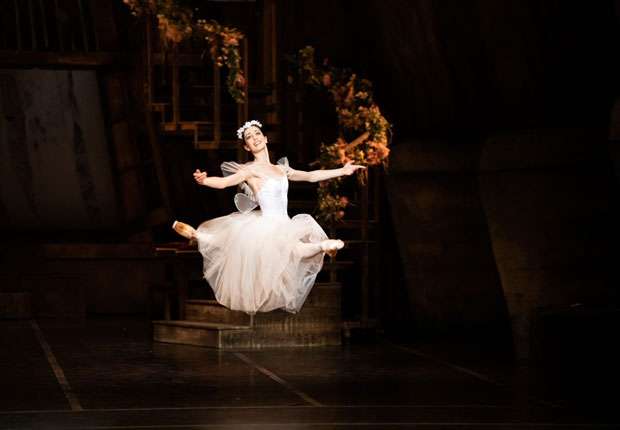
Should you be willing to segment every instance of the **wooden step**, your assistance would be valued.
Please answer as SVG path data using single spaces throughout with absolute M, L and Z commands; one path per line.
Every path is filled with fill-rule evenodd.
M 252 349 L 275 348 L 306 347 L 339 346 L 342 344 L 342 338 L 341 329 L 321 332 L 303 333 L 296 334 L 280 333 L 279 334 L 254 332 L 250 334 L 244 334 L 237 332 L 227 334 L 223 341 L 221 349 Z
M 233 311 L 221 305 L 215 300 L 186 300 L 185 305 L 185 317 L 187 320 L 229 324 L 244 325 L 251 326 L 253 322 L 250 315 L 240 311 Z
M 341 341 L 342 324 L 341 311 L 341 283 L 316 283 L 299 313 L 294 314 L 281 310 L 257 313 L 251 316 L 243 312 L 230 310 L 213 300 L 186 300 L 185 305 L 186 320 L 178 321 L 153 321 L 154 341 L 204 346 L 222 349 L 338 345 Z
M 167 321 L 167 320 L 152 321 L 153 327 L 153 339 L 158 342 L 211 347 L 216 348 L 220 348 L 229 343 L 231 338 L 230 334 L 233 333 L 239 334 L 242 339 L 244 335 L 251 334 L 252 330 L 249 326 L 180 320 Z
M 256 333 L 266 336 L 275 335 L 289 335 L 294 336 L 309 335 L 319 333 L 340 332 L 342 325 L 342 320 L 340 315 L 326 315 L 328 314 L 317 315 L 303 314 L 303 311 L 297 314 L 293 314 L 276 311 L 257 315 L 254 320 L 254 329 Z
M 241 326 L 222 324 L 203 323 L 190 321 L 153 321 L 154 340 L 159 342 L 209 347 L 226 350 L 237 349 L 250 349 L 294 347 L 337 346 L 341 344 L 341 326 L 325 330 L 314 330 L 302 333 L 273 332 L 269 331 L 256 330 Z
M 185 317 L 188 321 L 247 326 L 260 330 L 275 330 L 288 332 L 310 330 L 316 327 L 327 328 L 340 324 L 341 318 L 341 311 L 339 307 L 320 307 L 304 306 L 300 312 L 294 314 L 283 310 L 276 310 L 269 312 L 259 312 L 252 316 L 243 312 L 230 310 L 214 300 L 186 300 L 185 305 Z
M 260 330 L 252 329 L 246 326 L 240 326 L 229 324 L 218 324 L 183 320 L 179 321 L 158 321 L 153 321 L 153 340 L 159 342 L 210 347 L 220 349 L 250 349 L 290 347 L 333 346 L 340 345 L 342 341 L 341 326 L 308 331 L 301 333 L 291 333 L 283 331 L 275 332 L 267 330 Z

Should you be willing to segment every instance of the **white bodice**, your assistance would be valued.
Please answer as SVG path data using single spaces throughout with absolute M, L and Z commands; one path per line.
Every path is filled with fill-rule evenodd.
M 261 187 L 256 196 L 259 205 L 263 216 L 281 216 L 288 217 L 287 206 L 288 178 L 283 175 L 279 177 L 268 177 L 264 179 Z
M 255 166 L 252 162 L 243 164 L 232 162 L 226 162 L 222 163 L 221 168 L 224 176 L 232 175 L 241 169 L 249 169 L 253 176 L 257 177 L 262 179 L 261 187 L 256 196 L 248 183 L 242 182 L 239 187 L 241 191 L 236 194 L 234 200 L 237 209 L 242 213 L 247 213 L 260 205 L 262 215 L 284 217 L 288 218 L 287 208 L 288 176 L 291 171 L 286 156 L 278 160 L 277 164 L 281 169 L 284 175 L 274 175 L 274 171 L 270 168 L 266 169 L 260 166 Z

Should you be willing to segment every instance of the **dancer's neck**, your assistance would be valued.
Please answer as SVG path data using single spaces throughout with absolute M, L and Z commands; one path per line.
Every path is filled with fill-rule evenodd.
M 261 151 L 261 152 L 254 154 L 254 163 L 257 164 L 271 164 L 269 157 L 269 153 L 265 150 Z

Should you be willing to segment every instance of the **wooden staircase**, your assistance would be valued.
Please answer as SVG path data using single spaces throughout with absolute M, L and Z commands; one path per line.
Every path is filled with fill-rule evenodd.
M 252 315 L 237 311 L 231 311 L 213 300 L 186 300 L 184 304 L 186 320 L 163 320 L 153 321 L 153 340 L 160 342 L 201 346 L 222 349 L 252 349 L 282 347 L 336 346 L 341 344 L 341 285 L 337 283 L 316 283 L 300 312 L 293 314 L 280 310 Z

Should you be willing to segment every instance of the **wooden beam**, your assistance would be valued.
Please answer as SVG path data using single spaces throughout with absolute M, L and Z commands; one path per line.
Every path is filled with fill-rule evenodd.
M 58 0 L 54 0 L 54 12 L 55 10 L 54 16 L 56 24 L 58 43 L 58 48 L 60 51 L 64 51 L 63 30 L 61 25 L 60 14 L 60 10 L 58 6 Z
M 85 52 L 89 52 L 89 43 L 86 24 L 84 6 L 83 8 L 82 0 L 77 0 L 78 7 L 79 11 L 80 25 L 82 31 L 83 43 L 83 49 Z
M 20 52 L 0 50 L 0 66 L 19 67 L 26 67 L 30 66 L 43 67 L 57 67 L 61 66 L 70 67 L 92 67 L 129 64 L 130 58 L 128 54 L 124 54 L 113 52 L 82 53 L 76 52 Z
M 180 114 L 180 97 L 179 66 L 177 62 L 173 61 L 171 68 L 172 68 L 172 95 L 171 93 L 172 101 L 172 122 L 177 124 L 181 121 Z
M 219 145 L 219 141 L 221 140 L 221 93 L 222 92 L 220 75 L 221 71 L 214 61 L 213 66 L 214 79 L 213 83 L 215 88 L 213 96 L 213 104 L 214 108 L 213 110 L 214 120 L 213 118 L 215 124 L 214 129 L 214 135 L 213 135 L 215 146 Z M 197 146 L 198 137 L 196 134 L 194 145 Z
M 28 0 L 29 18 L 31 37 L 31 44 L 32 50 L 37 50 L 37 37 L 35 29 L 35 26 L 34 13 L 32 0 Z
M 205 67 L 205 62 L 202 58 L 202 54 L 188 54 L 176 53 L 174 59 L 159 52 L 160 53 L 152 53 L 152 60 L 153 64 L 158 65 L 166 65 L 172 63 L 182 67 L 186 66 L 190 66 Z
M 151 19 L 149 15 L 149 18 L 144 20 L 145 26 L 145 41 L 146 45 L 145 49 L 146 63 L 147 72 L 146 77 L 147 105 L 153 110 L 153 76 L 152 53 L 152 48 Z M 162 111 L 162 121 L 166 121 L 165 120 L 164 116 Z
M 49 38 L 47 25 L 47 21 L 45 13 L 45 8 L 43 2 L 43 0 L 38 0 L 40 13 L 41 23 L 42 21 L 43 34 L 43 38 L 44 42 L 43 46 L 44 50 L 49 48 Z
M 369 290 L 369 245 L 368 241 L 369 237 L 369 191 L 368 176 L 367 178 L 367 184 L 360 185 L 361 203 L 361 240 L 365 242 L 362 247 L 361 266 L 362 271 L 361 276 L 361 314 L 360 319 L 363 324 L 367 324 L 369 320 L 370 305 L 369 301 L 370 297 Z
M 19 8 L 17 0 L 14 0 L 15 21 L 16 23 L 16 30 L 15 32 L 17 40 L 17 49 L 20 50 L 22 49 L 21 28 L 20 21 L 20 15 Z

